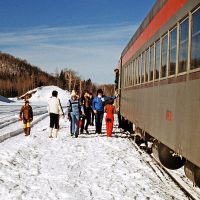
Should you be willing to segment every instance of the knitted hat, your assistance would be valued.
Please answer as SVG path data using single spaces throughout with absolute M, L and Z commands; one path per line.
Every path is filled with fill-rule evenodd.
M 71 96 L 76 96 L 77 95 L 75 91 L 76 90 L 72 90 Z

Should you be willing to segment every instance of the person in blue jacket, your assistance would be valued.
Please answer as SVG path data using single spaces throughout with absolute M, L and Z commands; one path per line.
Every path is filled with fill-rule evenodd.
M 92 108 L 95 114 L 95 121 L 96 129 L 96 133 L 100 134 L 102 131 L 102 123 L 104 115 L 104 109 L 105 103 L 109 101 L 110 98 L 114 99 L 116 98 L 115 96 L 111 97 L 106 97 L 108 96 L 103 95 L 103 91 L 102 89 L 98 89 L 97 92 L 97 96 L 95 96 L 92 102 Z

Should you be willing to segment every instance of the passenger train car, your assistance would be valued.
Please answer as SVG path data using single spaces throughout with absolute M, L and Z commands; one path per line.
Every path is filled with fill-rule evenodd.
M 184 165 L 185 173 L 194 183 L 200 187 L 200 0 L 158 0 L 133 36 L 128 44 L 122 52 L 116 72 L 116 86 L 120 94 L 119 103 L 119 110 L 121 125 L 126 127 L 133 124 L 136 126 L 135 133 L 148 144 L 150 140 L 153 144 L 153 150 L 157 155 L 163 165 L 170 169 L 178 169 Z

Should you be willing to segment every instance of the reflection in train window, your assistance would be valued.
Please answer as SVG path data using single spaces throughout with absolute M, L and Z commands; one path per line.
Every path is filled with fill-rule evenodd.
M 177 44 L 177 28 L 173 29 L 170 33 L 170 44 L 169 59 L 169 75 L 173 75 L 175 74 L 176 66 L 176 60 Z
M 136 59 L 135 65 L 136 79 L 136 84 L 140 83 L 138 81 L 138 59 Z
M 141 56 L 142 58 L 141 71 L 141 83 L 145 82 L 144 81 L 144 76 L 145 62 L 145 54 L 144 52 Z
M 134 85 L 134 61 L 132 61 L 132 73 L 131 71 L 132 75 L 132 85 Z
M 155 62 L 155 79 L 158 79 L 159 78 L 159 74 L 160 62 L 160 41 L 158 41 L 155 46 L 156 50 L 155 49 L 156 54 L 155 57 L 156 55 Z
M 180 24 L 180 43 L 179 58 L 178 73 L 185 72 L 187 70 L 188 56 L 188 25 L 189 21 L 188 23 L 188 17 L 185 21 Z
M 138 84 L 135 82 L 137 82 L 136 77 L 136 60 L 134 60 L 134 85 Z
M 154 64 L 154 47 L 153 45 L 150 49 L 150 75 L 149 80 L 152 81 L 153 79 Z
M 140 82 L 140 74 L 141 76 L 140 69 L 141 69 L 140 66 L 141 65 L 140 62 L 140 57 L 137 58 L 138 62 L 138 85 Z
M 146 59 L 145 66 L 146 64 L 145 69 L 145 82 L 148 82 L 148 78 L 149 68 L 150 61 L 149 52 L 151 51 L 147 50 L 146 53 L 145 57 L 146 55 Z
M 161 62 L 162 62 L 161 65 L 161 76 L 162 78 L 166 77 L 167 67 L 167 56 L 168 40 L 168 35 L 165 35 L 162 40 L 162 47 Z
M 192 19 L 192 41 L 191 58 L 191 69 L 195 69 L 200 67 L 200 22 L 199 24 L 200 20 L 200 9 L 198 9 L 194 14 L 193 12 Z

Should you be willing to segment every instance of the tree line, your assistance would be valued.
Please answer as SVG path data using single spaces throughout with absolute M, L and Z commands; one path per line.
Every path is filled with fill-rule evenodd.
M 84 80 L 79 76 L 77 72 L 71 69 L 66 68 L 58 72 L 53 75 L 43 71 L 36 66 L 32 65 L 25 60 L 13 56 L 5 53 L 0 52 L 0 95 L 7 97 L 16 97 L 20 96 L 28 91 L 38 87 L 50 85 L 55 85 L 65 90 L 71 91 L 74 89 L 80 93 L 86 89 L 90 91 L 95 94 L 98 87 L 102 87 L 107 95 L 114 95 L 114 88 L 112 84 L 108 85 L 101 85 L 99 86 L 93 83 L 91 79 Z

